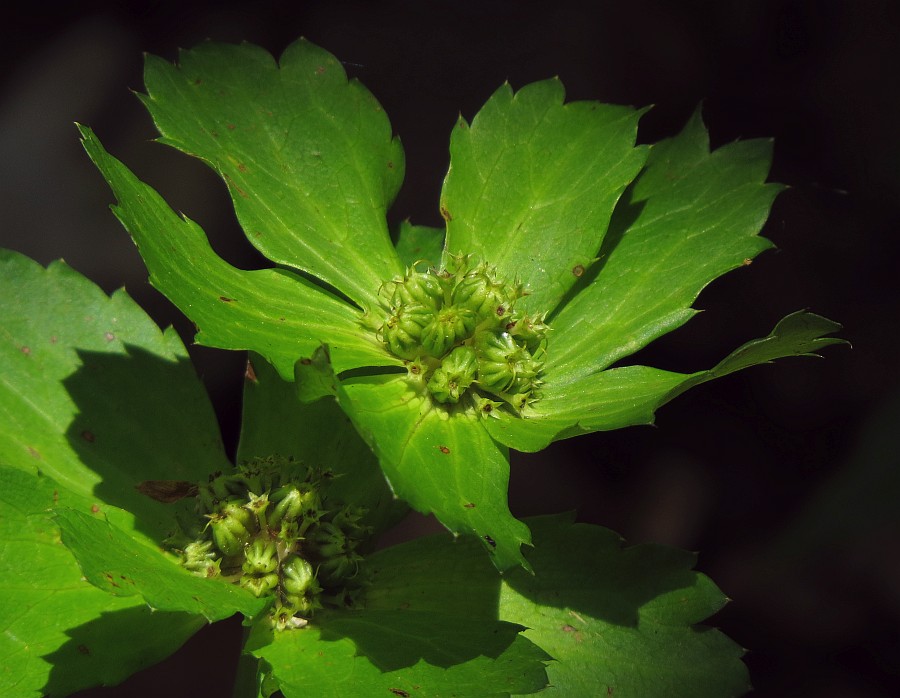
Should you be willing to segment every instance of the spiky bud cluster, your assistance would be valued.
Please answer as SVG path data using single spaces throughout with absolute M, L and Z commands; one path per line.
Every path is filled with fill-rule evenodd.
M 357 549 L 372 531 L 363 523 L 365 509 L 339 505 L 329 500 L 327 490 L 333 476 L 327 471 L 309 467 L 290 460 L 272 457 L 244 464 L 231 474 L 211 476 L 208 483 L 198 488 L 197 501 L 198 513 L 206 525 L 169 542 L 180 554 L 182 565 L 196 574 L 206 577 L 220 576 L 249 590 L 258 597 L 273 596 L 272 623 L 279 629 L 303 627 L 316 609 L 329 605 L 349 605 L 360 592 L 365 577 L 360 573 L 363 560 Z
M 474 263 L 469 255 L 450 256 L 449 264 L 442 268 L 430 268 L 423 272 L 410 267 L 404 276 L 386 284 L 381 290 L 387 314 L 379 332 L 387 350 L 406 361 L 411 379 L 422 386 L 435 402 L 443 404 L 465 403 L 484 413 L 504 403 L 518 411 L 537 398 L 546 349 L 548 328 L 542 315 L 531 315 L 517 311 L 516 304 L 526 293 L 521 284 L 507 282 L 499 277 L 496 268 L 483 263 Z

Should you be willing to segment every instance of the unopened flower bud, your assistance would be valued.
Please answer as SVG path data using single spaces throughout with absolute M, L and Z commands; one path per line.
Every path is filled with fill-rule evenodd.
M 277 550 L 276 545 L 272 542 L 260 539 L 256 539 L 245 549 L 245 559 L 242 566 L 243 571 L 247 574 L 252 575 L 263 575 L 276 571 L 278 566 Z
M 478 322 L 478 317 L 475 312 L 468 308 L 457 306 L 446 306 L 437 312 L 423 329 L 421 337 L 421 345 L 432 357 L 439 358 L 448 352 L 455 344 L 470 338 Z
M 421 304 L 409 304 L 397 307 L 385 323 L 382 329 L 383 339 L 390 351 L 401 358 L 414 359 L 421 351 L 420 347 L 423 328 L 434 318 L 434 311 Z
M 296 555 L 291 555 L 282 565 L 282 586 L 286 594 L 297 595 L 305 595 L 315 581 L 315 574 L 312 566 L 308 561 L 301 557 Z
M 402 281 L 395 282 L 395 287 L 391 299 L 392 306 L 396 308 L 408 305 L 417 304 L 436 311 L 443 303 L 444 292 L 439 278 L 433 274 L 410 271 Z
M 283 522 L 297 521 L 306 511 L 318 508 L 319 500 L 318 493 L 311 489 L 302 490 L 292 486 L 287 486 L 280 489 L 271 495 L 270 499 L 276 502 L 268 518 L 269 524 L 278 528 Z
M 242 551 L 244 546 L 249 540 L 251 535 L 240 519 L 226 514 L 218 514 L 210 517 L 210 526 L 215 544 L 224 555 L 231 556 L 239 555 Z
M 252 592 L 255 596 L 260 597 L 273 592 L 277 587 L 279 578 L 277 573 L 273 572 L 265 575 L 259 576 L 244 575 L 240 581 L 240 585 Z
M 443 361 L 441 366 L 434 371 L 427 385 L 430 392 L 437 401 L 443 403 L 456 403 L 474 381 L 478 366 L 474 350 L 466 346 L 460 346 L 453 350 Z

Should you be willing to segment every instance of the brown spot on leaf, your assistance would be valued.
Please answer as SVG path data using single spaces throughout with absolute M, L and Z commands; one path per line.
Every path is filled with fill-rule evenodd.
M 476 507 L 476 504 L 471 502 L 464 504 L 464 507 L 468 509 L 471 509 Z
M 573 266 L 572 272 L 575 277 L 579 278 L 583 275 L 585 271 L 585 267 L 580 264 Z
M 258 381 L 252 362 L 248 360 L 246 365 L 245 374 L 245 379 L 255 383 L 259 382 Z
M 120 586 L 114 579 L 112 574 L 108 572 L 103 572 L 103 576 L 112 587 L 120 588 Z
M 406 691 L 398 688 L 390 688 L 389 691 L 393 694 L 402 698 L 409 698 L 410 694 Z
M 318 75 L 324 74 L 326 71 L 326 67 L 322 65 L 316 66 L 315 73 Z
M 100 509 L 99 505 L 95 504 L 92 504 L 90 509 L 92 513 L 97 514 L 95 513 L 99 513 Z
M 202 84 L 202 79 L 200 78 L 196 78 L 193 82 L 194 85 L 198 85 Z
M 448 222 L 452 220 L 452 216 L 449 210 L 445 206 L 441 205 L 439 211 L 440 209 L 440 214 L 443 219 Z
M 95 440 L 95 435 L 89 430 L 85 430 L 81 432 L 82 439 L 92 444 Z
M 59 500 L 59 495 L 58 490 L 54 490 L 53 492 L 52 499 L 55 505 Z
M 226 128 L 231 131 L 235 130 L 236 126 L 234 124 L 228 123 L 227 125 L 226 123 Z
M 246 165 L 242 163 L 238 163 L 237 168 L 239 171 L 243 173 L 247 171 Z
M 162 503 L 172 503 L 180 500 L 184 498 L 194 496 L 199 492 L 196 484 L 188 481 L 172 480 L 155 480 L 153 481 L 143 481 L 134 487 L 142 494 Z
M 234 299 L 229 297 L 223 296 L 219 296 L 218 298 L 221 302 L 230 303 L 234 301 Z
M 30 347 L 26 346 L 22 346 L 21 348 L 20 346 L 20 350 L 23 355 L 28 356 L 32 353 Z
M 753 260 L 750 258 L 745 258 L 742 263 L 744 266 L 748 266 L 751 265 Z
M 115 340 L 115 335 L 111 332 L 105 332 L 104 334 L 104 338 L 107 342 L 111 342 Z
M 391 161 L 390 160 L 387 164 L 388 169 L 393 169 L 394 167 L 394 163 Z
M 489 535 L 485 534 L 483 538 L 492 548 L 496 548 L 496 543 L 494 539 Z
M 576 632 L 576 628 L 568 624 L 566 624 L 562 626 L 562 628 L 563 632 L 570 633 L 572 632 Z
M 448 454 L 450 453 L 450 449 L 446 446 L 445 445 L 441 445 L 440 447 L 439 445 L 439 450 L 444 454 Z
M 50 340 L 51 344 L 56 344 L 58 341 L 58 337 L 55 335 L 54 335 L 50 337 Z
M 42 457 L 39 451 L 38 451 L 34 448 L 28 445 L 27 450 L 30 456 L 34 458 L 39 460 L 43 458 Z
M 91 654 L 90 650 L 86 645 L 82 644 L 80 644 L 77 648 L 78 652 L 83 655 L 89 655 Z
M 311 365 L 312 361 L 310 358 L 302 358 L 300 361 L 301 365 L 302 365 L 306 366 Z
M 210 132 L 211 134 L 214 138 L 218 138 L 219 137 L 219 133 L 216 131 L 214 130 Z

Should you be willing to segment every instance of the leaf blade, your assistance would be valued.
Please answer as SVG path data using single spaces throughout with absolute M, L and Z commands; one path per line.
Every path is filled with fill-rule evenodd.
M 582 101 L 563 104 L 564 88 L 556 79 L 529 84 L 514 94 L 508 84 L 497 90 L 469 125 L 460 119 L 451 137 L 451 163 L 441 195 L 441 211 L 447 222 L 447 253 L 472 253 L 499 269 L 503 277 L 524 282 L 531 294 L 523 303 L 533 312 L 550 312 L 580 275 L 598 252 L 616 201 L 645 161 L 644 148 L 634 148 L 638 112 L 629 108 Z
M 354 308 L 291 272 L 278 269 L 243 271 L 232 267 L 214 253 L 200 227 L 175 213 L 152 188 L 141 182 L 121 163 L 105 151 L 90 129 L 81 126 L 84 147 L 113 190 L 118 202 L 114 212 L 134 239 L 150 272 L 151 282 L 201 328 L 195 340 L 205 345 L 225 349 L 249 349 L 265 355 L 286 379 L 292 376 L 294 363 L 303 353 L 310 353 L 323 342 L 331 346 L 335 364 L 342 369 L 368 365 L 389 365 L 396 362 L 360 326 L 363 317 Z
M 379 103 L 358 81 L 348 79 L 339 60 L 303 38 L 286 48 L 278 63 L 258 46 L 209 43 L 181 52 L 177 67 L 151 55 L 145 64 L 146 105 L 166 143 L 208 162 L 226 180 L 240 222 L 252 244 L 274 262 L 311 273 L 344 292 L 364 309 L 375 304 L 378 286 L 401 271 L 388 236 L 385 214 L 403 179 L 404 154 Z

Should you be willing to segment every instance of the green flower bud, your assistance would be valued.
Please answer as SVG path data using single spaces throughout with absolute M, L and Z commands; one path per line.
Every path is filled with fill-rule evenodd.
M 249 541 L 251 534 L 239 518 L 225 514 L 211 515 L 209 525 L 212 531 L 213 540 L 221 552 L 227 556 L 239 555 L 243 550 L 245 544 Z
M 264 530 L 268 528 L 266 513 L 270 503 L 267 492 L 257 495 L 252 492 L 248 492 L 248 500 L 244 507 L 250 512 L 255 515 L 258 525 L 259 530 Z
M 421 351 L 420 346 L 423 329 L 434 318 L 434 311 L 420 304 L 410 304 L 398 307 L 385 323 L 382 329 L 383 340 L 391 352 L 401 358 L 414 359 Z
M 461 342 L 471 337 L 478 322 L 478 317 L 475 312 L 468 308 L 457 306 L 448 306 L 435 313 L 427 325 L 423 328 L 421 336 L 421 346 L 433 357 L 440 358 L 450 350 L 456 343 Z
M 315 582 L 315 573 L 311 564 L 306 560 L 296 555 L 291 555 L 282 565 L 282 586 L 286 594 L 297 595 L 305 595 Z
M 290 486 L 284 486 L 271 495 L 270 500 L 276 502 L 268 518 L 270 526 L 278 527 L 285 521 L 295 521 L 302 517 L 306 511 L 317 509 L 319 505 L 319 499 L 318 494 L 315 490 L 309 489 L 302 491 L 296 487 Z
M 260 597 L 272 593 L 277 587 L 279 579 L 277 573 L 273 572 L 262 576 L 252 576 L 246 575 L 241 578 L 240 585 L 252 592 L 255 596 Z
M 392 307 L 397 308 L 409 305 L 418 304 L 433 310 L 438 310 L 444 301 L 444 291 L 440 279 L 436 275 L 428 273 L 421 273 L 410 270 L 402 281 L 395 282 L 395 286 L 391 298 Z
M 277 548 L 274 542 L 259 539 L 255 539 L 245 550 L 245 559 L 242 566 L 243 571 L 247 574 L 256 576 L 268 574 L 276 571 L 278 566 Z
M 456 403 L 474 381 L 478 366 L 475 351 L 467 346 L 461 346 L 453 350 L 443 361 L 440 367 L 434 371 L 427 385 L 430 392 L 437 401 L 443 403 Z
M 506 326 L 506 330 L 515 338 L 517 342 L 525 346 L 532 355 L 544 352 L 546 343 L 546 335 L 549 329 L 544 320 L 544 314 L 537 316 L 524 315 L 516 318 Z
M 182 559 L 181 564 L 190 571 L 200 576 L 207 577 L 216 577 L 220 572 L 220 561 L 216 558 L 216 554 L 211 541 L 205 540 L 203 541 L 195 541 L 186 545 L 182 553 Z
M 498 323 L 510 315 L 514 303 L 521 295 L 518 289 L 510 289 L 506 284 L 496 281 L 492 272 L 486 265 L 480 265 L 476 269 L 468 273 L 458 282 L 454 289 L 452 298 L 454 303 L 465 306 L 473 310 L 483 319 L 493 320 Z

